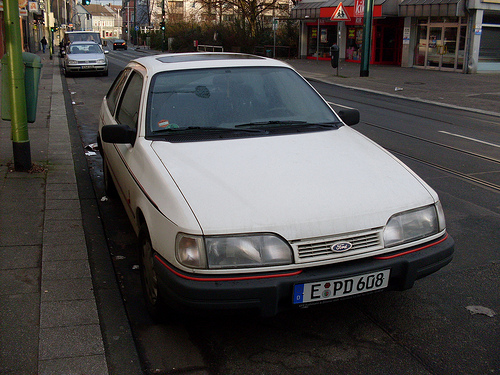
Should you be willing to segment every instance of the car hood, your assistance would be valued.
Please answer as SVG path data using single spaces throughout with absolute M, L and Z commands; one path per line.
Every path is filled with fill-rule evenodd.
M 199 223 L 204 234 L 218 234 L 256 232 L 276 232 L 289 240 L 330 235 L 374 228 L 383 226 L 394 213 L 434 203 L 438 196 L 419 178 L 403 164 L 379 146 L 350 128 L 344 126 L 337 130 L 289 135 L 217 141 L 174 143 L 154 141 L 151 146 L 178 186 Z

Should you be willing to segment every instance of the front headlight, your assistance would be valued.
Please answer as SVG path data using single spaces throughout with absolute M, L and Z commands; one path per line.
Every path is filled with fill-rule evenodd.
M 104 64 L 105 63 L 105 59 L 98 59 L 96 62 L 99 64 Z
M 178 234 L 176 242 L 176 255 L 177 259 L 182 265 L 192 268 L 207 268 L 216 269 L 246 267 L 253 267 L 272 266 L 288 264 L 292 263 L 292 251 L 288 244 L 283 240 L 277 236 L 269 234 L 257 235 L 221 236 L 208 237 L 194 236 L 183 234 Z
M 248 267 L 273 266 L 288 264 L 292 263 L 292 253 L 290 247 L 285 241 L 274 235 L 241 235 L 243 236 L 225 237 L 209 237 L 205 238 L 208 263 L 209 268 L 225 268 Z
M 418 209 L 400 213 L 393 215 L 389 220 L 384 230 L 384 242 L 386 247 L 393 246 L 427 237 L 445 229 L 444 215 L 439 201 L 438 204 Z
M 78 64 L 79 62 L 80 61 L 74 60 L 68 60 L 68 64 Z

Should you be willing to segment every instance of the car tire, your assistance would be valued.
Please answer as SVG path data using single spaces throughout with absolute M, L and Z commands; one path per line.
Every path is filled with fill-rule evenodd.
M 108 70 L 105 71 L 101 74 L 104 76 L 108 76 L 109 72 L 108 74 Z
M 158 285 L 158 277 L 154 265 L 154 256 L 155 252 L 152 245 L 148 229 L 145 223 L 141 227 L 139 234 L 139 253 L 140 272 L 143 295 L 147 309 L 152 318 L 157 322 L 161 320 L 162 313 L 164 310 L 164 304 Z

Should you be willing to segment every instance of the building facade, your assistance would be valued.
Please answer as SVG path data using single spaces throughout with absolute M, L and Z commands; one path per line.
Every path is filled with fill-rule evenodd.
M 389 64 L 402 66 L 470 73 L 500 71 L 500 0 L 374 0 L 370 58 L 370 64 Z M 291 18 L 300 20 L 300 57 L 312 59 L 330 59 L 330 46 L 337 44 L 340 50 L 340 57 L 348 61 L 360 61 L 363 37 L 364 7 L 364 0 L 328 0 L 322 2 L 303 0 L 292 9 Z
M 121 37 L 122 31 L 122 26 L 121 16 L 110 7 L 108 5 L 107 7 L 97 4 L 92 4 L 88 5 L 82 6 L 91 16 L 92 24 L 92 31 L 100 32 L 101 38 L 117 39 Z

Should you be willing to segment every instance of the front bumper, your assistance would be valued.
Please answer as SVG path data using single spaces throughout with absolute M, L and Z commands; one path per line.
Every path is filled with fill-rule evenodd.
M 82 73 L 103 72 L 107 71 L 108 67 L 106 64 L 86 64 L 84 65 L 66 65 L 66 71 L 72 73 Z
M 454 249 L 454 240 L 446 233 L 442 238 L 426 244 L 378 257 L 373 257 L 355 261 L 278 273 L 222 276 L 192 275 L 176 269 L 159 256 L 155 256 L 155 268 L 157 272 L 161 296 L 171 305 L 191 309 L 219 310 L 232 309 L 258 309 L 263 316 L 271 316 L 295 306 L 292 302 L 294 285 L 299 284 L 344 278 L 383 270 L 390 269 L 389 285 L 385 290 L 403 290 L 411 288 L 416 280 L 437 271 L 452 260 Z

